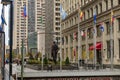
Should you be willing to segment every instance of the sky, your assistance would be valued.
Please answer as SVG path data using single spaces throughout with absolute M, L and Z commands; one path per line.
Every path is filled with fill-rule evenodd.
M 9 6 L 7 6 L 9 5 L 5 6 L 4 14 L 7 25 L 4 25 L 5 31 L 4 29 L 5 33 L 5 44 L 8 45 L 8 41 L 9 39 L 8 34 L 8 30 L 9 26 L 8 28 L 9 24 L 8 22 L 9 14 Z M 1 13 L 2 7 L 1 0 L 0 1 L 0 26 L 1 24 Z

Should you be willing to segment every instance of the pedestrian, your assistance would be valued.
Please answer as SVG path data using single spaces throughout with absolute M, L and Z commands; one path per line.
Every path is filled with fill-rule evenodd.
M 59 49 L 57 44 L 54 42 L 53 43 L 51 49 L 51 53 L 54 63 L 57 64 L 57 62 L 56 59 L 57 61 L 57 57 L 58 49 Z

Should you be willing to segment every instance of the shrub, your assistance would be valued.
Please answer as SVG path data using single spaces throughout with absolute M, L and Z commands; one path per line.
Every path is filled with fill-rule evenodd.
M 48 60 L 46 56 L 44 59 L 44 64 L 48 64 Z
M 35 60 L 28 60 L 27 63 L 30 64 L 40 64 L 42 62 Z
M 67 65 L 70 64 L 68 56 L 65 61 L 66 66 Z

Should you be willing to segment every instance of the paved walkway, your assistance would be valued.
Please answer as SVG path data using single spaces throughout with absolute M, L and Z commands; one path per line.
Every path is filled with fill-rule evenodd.
M 0 80 L 2 80 L 1 73 L 1 69 L 0 72 Z

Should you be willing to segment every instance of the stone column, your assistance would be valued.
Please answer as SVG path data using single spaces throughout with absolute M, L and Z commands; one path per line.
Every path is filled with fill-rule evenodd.
M 43 53 L 44 56 L 45 54 L 45 27 L 42 27 L 38 30 L 37 35 L 37 46 L 38 52 Z

